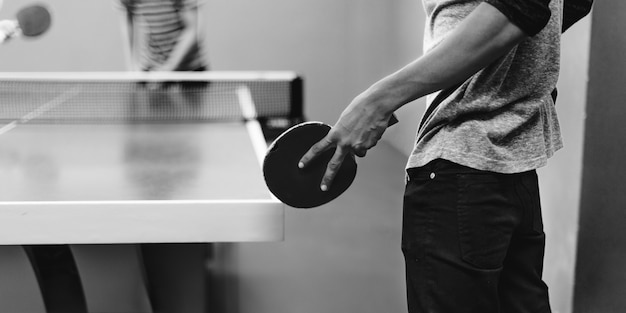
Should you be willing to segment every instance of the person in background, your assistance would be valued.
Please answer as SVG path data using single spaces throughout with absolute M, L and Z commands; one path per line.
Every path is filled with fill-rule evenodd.
M 128 45 L 127 50 L 129 69 L 137 71 L 204 71 L 209 69 L 209 63 L 207 57 L 199 12 L 203 0 L 119 0 L 124 12 L 123 25 Z
M 128 44 L 126 48 L 128 68 L 132 71 L 155 72 L 194 71 L 209 71 L 209 65 L 201 23 L 200 9 L 204 0 L 114 0 L 121 4 L 123 13 L 122 28 Z M 207 307 L 214 307 L 213 301 L 205 300 L 214 296 L 207 294 L 210 287 L 212 274 L 206 267 L 214 258 L 215 244 L 199 243 L 145 243 L 137 245 L 150 295 L 151 306 L 155 312 L 205 312 Z M 159 82 L 146 83 L 148 97 L 151 105 L 164 104 L 173 106 L 198 103 L 184 98 L 195 93 L 186 93 L 177 88 L 169 88 L 178 84 Z M 192 88 L 205 88 L 205 83 L 185 82 L 179 86 L 184 90 Z M 153 159 L 159 156 L 147 156 Z

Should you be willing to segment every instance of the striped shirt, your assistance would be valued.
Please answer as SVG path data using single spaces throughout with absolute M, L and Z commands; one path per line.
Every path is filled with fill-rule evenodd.
M 147 71 L 159 66 L 167 61 L 178 41 L 185 27 L 182 11 L 193 9 L 197 9 L 203 0 L 119 0 L 133 19 L 133 26 L 140 29 L 132 29 L 133 33 L 144 33 L 142 41 L 132 43 L 139 46 L 136 60 L 140 63 L 141 69 Z M 188 53 L 176 70 L 183 71 L 191 71 L 205 69 L 208 65 L 202 44 L 203 40 L 198 33 L 189 54 Z

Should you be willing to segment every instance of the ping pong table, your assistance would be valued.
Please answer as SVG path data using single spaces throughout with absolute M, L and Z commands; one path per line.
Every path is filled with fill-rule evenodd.
M 158 243 L 176 244 L 279 241 L 283 239 L 283 204 L 273 197 L 264 184 L 261 163 L 267 146 L 263 131 L 272 122 L 280 126 L 301 113 L 301 80 L 296 74 L 288 72 L 107 73 L 0 73 L 0 248 L 7 261 L 0 265 L 24 272 L 20 279 L 33 281 L 34 286 L 26 287 L 42 293 L 42 305 L 17 295 L 16 281 L 0 281 L 0 302 L 11 300 L 3 308 L 50 312 L 40 273 L 31 267 L 35 253 L 25 248 L 69 245 L 88 312 L 151 311 L 149 290 L 137 291 L 146 280 L 132 244 Z M 103 269 L 114 267 L 114 262 L 123 277 L 114 278 Z M 102 298 L 109 292 L 128 300 Z M 134 300 L 137 293 L 145 293 L 148 300 Z M 117 264 L 125 257 L 125 265 Z

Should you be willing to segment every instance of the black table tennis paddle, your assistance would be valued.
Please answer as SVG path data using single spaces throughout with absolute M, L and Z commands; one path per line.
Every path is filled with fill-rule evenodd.
M 49 28 L 51 24 L 51 16 L 47 8 L 41 5 L 33 5 L 26 7 L 19 10 L 16 16 L 22 35 L 28 37 L 34 37 L 39 36 L 46 32 Z
M 326 136 L 330 130 L 332 126 L 319 122 L 305 122 L 290 128 L 281 134 L 270 146 L 264 159 L 263 166 L 263 173 L 267 187 L 280 201 L 295 208 L 313 208 L 327 203 L 338 197 L 349 188 L 356 176 L 357 170 L 357 164 L 353 155 L 349 155 L 345 158 L 328 190 L 322 192 L 320 185 L 328 163 L 334 155 L 335 149 L 326 150 L 303 169 L 298 168 L 299 161 L 312 146 Z M 388 124 L 390 126 L 398 122 L 397 118 L 393 114 Z
M 52 19 L 50 13 L 46 7 L 42 5 L 30 5 L 32 6 L 25 7 L 19 10 L 14 20 L 2 21 L 9 24 L 2 29 L 1 39 L 0 42 L 6 41 L 6 40 L 22 36 L 27 37 L 36 37 L 45 33 L 50 27 Z

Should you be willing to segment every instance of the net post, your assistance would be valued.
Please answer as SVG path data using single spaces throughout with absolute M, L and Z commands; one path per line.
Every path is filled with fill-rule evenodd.
M 292 82 L 292 86 L 290 91 L 291 105 L 290 117 L 291 121 L 296 123 L 300 122 L 304 120 L 304 93 L 303 80 L 301 76 L 297 76 Z

